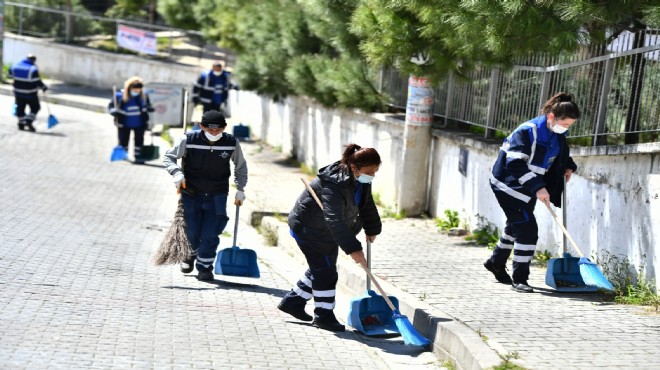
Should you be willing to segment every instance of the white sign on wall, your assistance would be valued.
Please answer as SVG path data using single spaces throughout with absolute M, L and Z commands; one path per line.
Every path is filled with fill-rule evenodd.
M 183 127 L 183 113 L 184 91 L 184 85 L 180 84 L 164 83 L 149 83 L 146 87 L 146 92 L 149 96 L 151 102 L 154 109 L 151 119 L 153 123 L 173 127 Z
M 157 52 L 157 39 L 155 33 L 122 25 L 118 25 L 117 30 L 117 43 L 120 47 L 146 54 L 155 55 Z

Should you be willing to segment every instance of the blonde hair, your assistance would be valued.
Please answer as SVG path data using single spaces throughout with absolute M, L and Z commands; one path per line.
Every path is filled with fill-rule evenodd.
M 139 83 L 143 85 L 143 81 L 140 77 L 134 76 L 126 80 L 124 84 L 124 87 L 122 91 L 122 101 L 127 103 L 130 98 L 130 87 L 131 85 Z M 144 92 L 144 87 L 143 87 L 141 93 L 141 97 L 143 101 L 145 99 Z

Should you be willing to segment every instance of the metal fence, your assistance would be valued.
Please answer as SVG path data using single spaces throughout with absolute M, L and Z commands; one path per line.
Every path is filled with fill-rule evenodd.
M 116 46 L 116 40 L 117 30 L 120 24 L 155 33 L 157 37 L 158 51 L 154 56 L 143 56 L 161 59 L 173 60 L 184 64 L 201 65 L 203 60 L 212 59 L 223 59 L 233 65 L 233 55 L 229 55 L 214 45 L 206 43 L 200 32 L 174 28 L 156 24 L 111 18 L 74 11 L 69 11 L 7 1 L 5 5 L 5 30 L 16 34 L 49 39 L 55 42 L 61 42 L 98 49 L 111 52 L 126 53 L 135 53 Z
M 565 91 L 574 95 L 583 115 L 568 133 L 574 144 L 590 145 L 625 144 L 660 141 L 660 30 L 647 30 L 634 33 L 624 32 L 608 44 L 585 47 L 576 52 L 557 55 L 540 55 L 518 60 L 512 69 L 488 68 L 478 67 L 469 73 L 467 81 L 451 75 L 435 89 L 434 114 L 439 117 L 485 128 L 486 136 L 492 136 L 495 130 L 506 135 L 525 121 L 539 114 L 540 107 L 554 92 Z M 382 91 L 389 96 L 391 105 L 405 109 L 407 78 L 392 70 L 384 70 Z

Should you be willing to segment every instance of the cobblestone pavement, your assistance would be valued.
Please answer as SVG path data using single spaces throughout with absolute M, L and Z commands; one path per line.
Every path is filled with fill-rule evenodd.
M 514 293 L 508 286 L 496 283 L 493 277 L 481 264 L 491 255 L 486 247 L 474 246 L 461 237 L 450 237 L 438 232 L 432 219 L 410 218 L 404 220 L 384 219 L 383 233 L 372 246 L 372 263 L 374 273 L 411 295 L 463 323 L 482 336 L 487 343 L 502 355 L 515 359 L 514 362 L 530 369 L 586 369 L 597 368 L 660 369 L 660 315 L 649 313 L 642 308 L 604 303 L 600 294 L 558 294 L 544 284 L 545 268 L 532 266 L 530 282 L 537 291 L 533 294 Z M 257 208 L 280 212 L 288 212 L 302 190 L 301 176 L 305 176 L 297 169 L 287 165 L 283 155 L 256 144 L 244 145 L 252 175 L 248 189 L 249 193 L 256 193 L 251 199 Z
M 109 161 L 110 151 L 116 145 L 115 130 L 108 115 L 58 105 L 50 107 L 61 123 L 50 131 L 45 129 L 45 114 L 41 114 L 34 133 L 17 131 L 14 117 L 9 116 L 12 98 L 0 96 L 0 129 L 0 155 L 4 185 L 0 190 L 0 316 L 0 369 L 125 369 L 214 369 L 237 368 L 275 369 L 356 369 L 439 368 L 440 364 L 430 353 L 412 352 L 399 344 L 381 340 L 367 340 L 351 332 L 334 334 L 298 323 L 276 309 L 279 298 L 291 287 L 291 280 L 284 267 L 300 272 L 302 268 L 287 255 L 264 245 L 264 241 L 252 228 L 242 225 L 238 244 L 258 250 L 262 275 L 260 279 L 217 278 L 214 283 L 198 282 L 193 275 L 182 275 L 176 267 L 154 267 L 150 259 L 170 224 L 176 204 L 176 194 L 170 178 L 157 162 L 140 165 Z M 224 234 L 220 247 L 231 246 L 231 237 Z

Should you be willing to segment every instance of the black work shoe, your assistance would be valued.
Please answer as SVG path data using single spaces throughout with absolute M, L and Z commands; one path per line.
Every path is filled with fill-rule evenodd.
M 525 282 L 515 283 L 513 283 L 512 290 L 523 293 L 532 293 L 534 292 L 533 288 L 530 287 L 526 281 Z
M 189 273 L 193 271 L 195 260 L 194 256 L 193 258 L 190 259 L 185 261 L 180 262 L 180 271 L 183 273 Z
M 24 123 L 18 123 L 18 129 L 22 131 L 23 129 L 24 131 L 24 125 L 25 127 Z
M 313 326 L 321 329 L 330 331 L 335 332 L 341 332 L 345 331 L 345 326 L 335 320 L 334 321 L 330 320 L 326 321 L 319 318 L 320 317 L 315 317 L 313 320 L 312 324 Z
M 506 271 L 506 266 L 497 266 L 489 259 L 484 263 L 484 267 L 492 273 L 495 277 L 499 283 L 510 285 L 514 282 L 513 281 L 509 274 Z
M 36 131 L 34 127 L 31 122 L 27 122 L 25 126 L 26 126 L 27 130 L 31 132 L 35 132 Z
M 197 279 L 201 281 L 212 281 L 214 280 L 214 276 L 212 272 L 210 271 L 198 271 Z
M 313 317 L 305 312 L 305 304 L 303 303 L 302 305 L 296 302 L 290 303 L 291 301 L 285 298 L 277 305 L 278 309 L 290 315 L 299 320 L 308 322 L 313 320 Z

